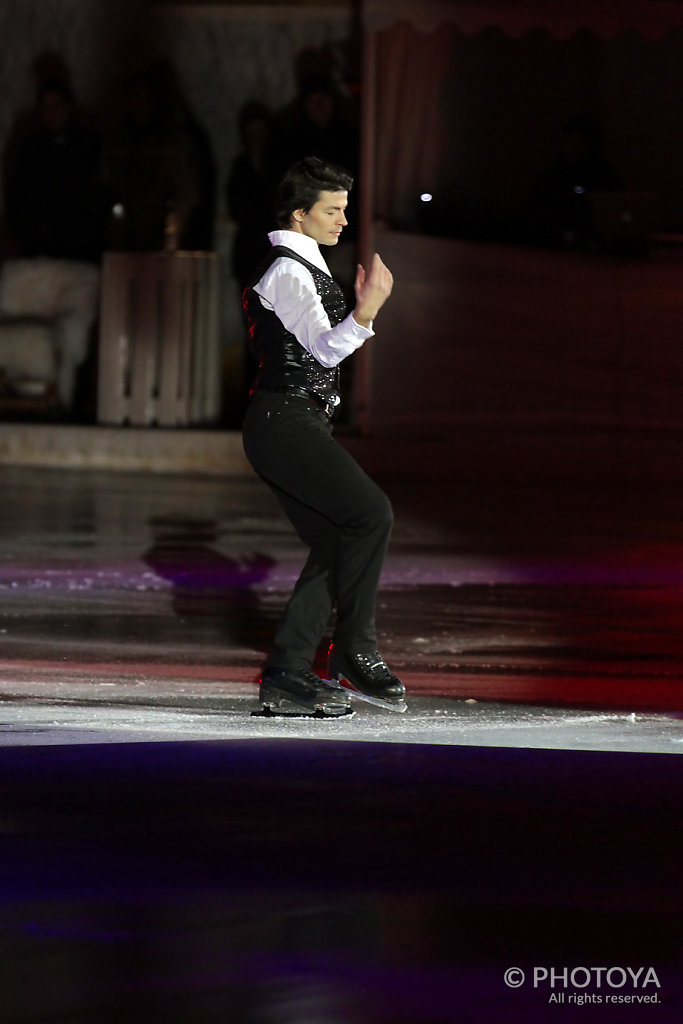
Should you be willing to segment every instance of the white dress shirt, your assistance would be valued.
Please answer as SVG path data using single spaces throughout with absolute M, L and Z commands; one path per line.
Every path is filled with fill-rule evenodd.
M 358 325 L 350 314 L 335 327 L 331 326 L 310 271 L 299 262 L 289 257 L 278 257 L 254 287 L 264 308 L 273 311 L 285 327 L 323 367 L 332 368 L 360 347 L 375 331 Z M 270 244 L 285 246 L 295 252 L 324 273 L 331 276 L 317 242 L 312 238 L 299 232 L 290 230 L 277 230 L 269 233 Z

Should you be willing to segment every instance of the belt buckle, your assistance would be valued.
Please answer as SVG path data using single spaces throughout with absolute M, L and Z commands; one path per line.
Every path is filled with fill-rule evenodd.
M 330 421 L 333 418 L 341 402 L 340 397 L 336 394 L 333 399 L 327 399 L 324 405 L 324 411 Z

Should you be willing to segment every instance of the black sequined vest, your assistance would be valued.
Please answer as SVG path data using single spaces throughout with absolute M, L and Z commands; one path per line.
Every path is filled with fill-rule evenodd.
M 262 389 L 273 390 L 283 385 L 292 385 L 303 388 L 334 404 L 338 397 L 339 371 L 337 367 L 325 368 L 302 346 L 293 334 L 286 329 L 274 312 L 264 308 L 253 287 L 278 258 L 284 256 L 295 260 L 307 268 L 310 272 L 331 326 L 338 324 L 346 316 L 346 306 L 342 289 L 331 277 L 285 246 L 274 246 L 253 277 L 253 284 L 244 289 L 243 306 L 249 327 L 250 349 L 260 365 L 252 391 Z

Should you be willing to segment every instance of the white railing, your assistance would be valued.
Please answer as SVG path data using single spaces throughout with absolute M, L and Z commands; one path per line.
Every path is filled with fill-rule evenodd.
M 215 253 L 179 251 L 171 254 L 106 252 L 103 264 L 98 379 L 98 422 L 106 424 L 173 426 L 196 425 L 218 421 L 221 409 L 221 358 L 218 325 L 218 259 Z

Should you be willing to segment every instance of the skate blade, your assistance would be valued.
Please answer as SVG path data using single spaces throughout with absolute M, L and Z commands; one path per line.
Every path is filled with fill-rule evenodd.
M 364 694 L 350 685 L 346 685 L 338 680 L 326 680 L 331 685 L 344 690 L 349 694 L 352 699 L 356 698 L 377 707 L 397 713 L 404 713 L 407 709 L 407 703 L 402 699 L 398 701 L 392 701 Z
M 261 709 L 252 711 L 250 717 L 279 718 L 287 718 L 327 720 L 352 717 L 356 711 L 350 706 L 344 707 L 341 711 L 335 710 L 341 706 L 334 704 L 335 711 L 325 710 L 320 708 L 307 710 L 299 706 L 291 705 L 287 707 L 280 706 L 274 707 L 265 703 Z
M 317 698 L 305 699 L 300 699 L 286 690 L 275 686 L 269 686 L 260 688 L 259 695 L 259 702 L 262 708 L 278 716 L 317 717 L 324 718 L 343 717 L 350 707 L 349 701 L 346 695 L 337 698 L 333 691 L 328 694 L 323 691 L 318 693 Z

